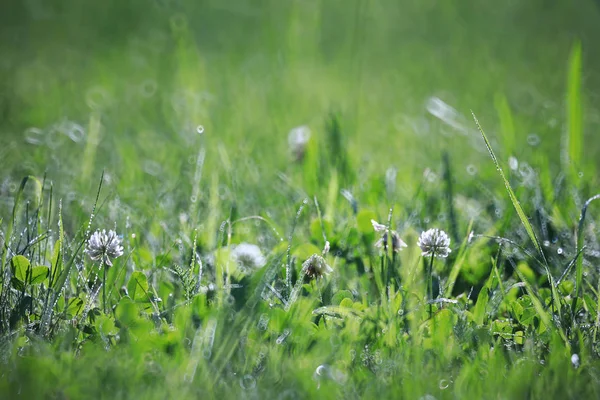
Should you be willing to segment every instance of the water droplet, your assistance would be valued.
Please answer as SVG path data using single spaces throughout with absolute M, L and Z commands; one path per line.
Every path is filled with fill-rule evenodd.
M 282 344 L 285 340 L 290 334 L 290 330 L 289 329 L 285 329 L 281 335 L 276 339 L 276 343 L 278 344 Z
M 541 142 L 541 141 L 540 137 L 536 134 L 534 133 L 532 133 L 527 136 L 527 142 L 530 146 L 534 147 L 538 146 Z
M 161 174 L 162 167 L 161 166 L 158 162 L 151 160 L 145 160 L 143 163 L 143 171 L 152 176 L 157 176 Z
M 25 141 L 31 144 L 38 145 L 42 144 L 43 142 L 43 137 L 44 133 L 41 129 L 34 127 L 33 127 L 26 129 L 24 133 L 25 139 Z
M 151 97 L 156 93 L 157 89 L 157 85 L 155 81 L 151 80 L 145 80 L 140 86 L 140 91 L 142 95 L 143 96 L 147 98 Z
M 329 375 L 329 369 L 327 365 L 320 365 L 316 368 L 315 373 L 315 375 L 318 377 L 325 377 Z
M 562 248 L 558 248 L 557 250 L 557 254 L 559 254 L 559 255 L 563 254 L 563 250 Z
M 508 164 L 509 162 L 509 168 L 514 171 L 518 169 L 519 163 L 516 157 L 510 156 L 509 159 Z
M 448 388 L 450 384 L 450 381 L 446 379 L 441 379 L 439 382 L 439 388 L 442 390 L 444 390 Z
M 171 19 L 171 26 L 173 30 L 180 31 L 184 30 L 187 26 L 187 22 L 184 15 L 180 14 L 176 15 L 174 15 Z
M 258 324 L 258 328 L 263 331 L 267 329 L 269 318 L 267 314 L 262 314 L 259 319 Z
M 246 375 L 240 379 L 240 385 L 243 389 L 248 390 L 252 389 L 256 387 L 256 380 L 252 375 L 248 374 Z
M 93 87 L 87 91 L 86 96 L 86 103 L 90 108 L 95 110 L 100 109 L 104 107 L 108 104 L 109 95 L 105 89 L 101 87 Z
M 466 168 L 467 173 L 472 176 L 477 174 L 478 170 L 476 166 L 472 164 L 468 164 Z
M 196 132 L 199 134 L 203 134 L 204 132 L 204 127 L 202 125 L 198 125 L 196 129 Z

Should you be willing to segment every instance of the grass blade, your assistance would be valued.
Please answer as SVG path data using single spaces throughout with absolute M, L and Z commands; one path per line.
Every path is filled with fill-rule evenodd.
M 544 254 L 538 240 L 532 227 L 519 202 L 497 159 L 489 141 L 484 132 L 475 114 L 472 111 L 472 115 L 477 126 L 484 140 L 490 155 L 503 181 L 511 201 L 520 219 L 536 249 L 540 254 L 545 264 L 547 264 Z
M 510 107 L 505 95 L 498 93 L 495 97 L 495 107 L 498 113 L 502 133 L 502 137 L 504 141 L 504 150 L 507 152 L 504 154 L 509 156 L 514 155 L 516 144 L 516 134 L 512 115 Z
M 587 200 L 582 208 L 577 230 L 576 241 L 577 260 L 576 263 L 576 289 L 575 298 L 572 304 L 572 313 L 574 313 L 578 300 L 582 295 L 583 277 L 583 257 L 582 252 L 584 239 L 583 236 L 583 230 L 587 209 L 591 202 L 595 200 L 600 199 L 600 193 Z
M 582 52 L 581 45 L 578 41 L 571 51 L 569 59 L 569 67 L 567 83 L 567 118 L 568 134 L 567 139 L 568 147 L 568 159 L 573 168 L 581 167 L 583 144 L 583 130 L 581 92 L 582 58 Z

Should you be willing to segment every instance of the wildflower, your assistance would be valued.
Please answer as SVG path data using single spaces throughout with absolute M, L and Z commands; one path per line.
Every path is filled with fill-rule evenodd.
M 433 228 L 435 229 L 430 229 L 422 233 L 418 240 L 417 245 L 422 249 L 422 256 L 428 256 L 432 255 L 436 257 L 444 258 L 448 256 L 451 251 L 450 247 L 450 239 L 446 233 L 442 230 Z
M 306 148 L 311 135 L 310 129 L 306 126 L 299 126 L 291 130 L 288 135 L 288 143 L 290 150 L 293 154 L 296 160 L 299 161 L 303 159 Z
M 107 234 L 105 230 L 98 230 L 92 234 L 87 243 L 86 252 L 93 261 L 101 260 L 105 266 L 110 267 L 113 265 L 111 260 L 120 257 L 123 253 L 123 248 L 121 245 L 121 240 L 115 231 L 109 230 Z
M 571 362 L 574 368 L 578 368 L 580 365 L 580 357 L 577 355 L 579 354 L 574 353 L 571 357 Z
M 315 278 L 319 278 L 329 274 L 334 270 L 329 266 L 324 258 L 330 249 L 330 245 L 328 241 L 327 241 L 323 250 L 322 255 L 314 254 L 305 261 L 302 266 L 302 270 L 305 271 L 306 276 L 311 279 Z
M 396 231 L 389 230 L 387 226 L 379 223 L 375 220 L 371 220 L 375 232 L 383 232 L 381 237 L 375 244 L 375 246 L 387 250 L 388 244 L 388 234 L 391 236 L 392 248 L 394 252 L 398 252 L 402 250 L 402 248 L 407 247 L 407 244 L 401 239 Z
M 245 243 L 241 243 L 233 247 L 231 254 L 232 257 L 240 268 L 245 271 L 250 270 L 254 270 L 258 269 L 262 267 L 266 264 L 266 259 L 258 246 L 253 244 Z

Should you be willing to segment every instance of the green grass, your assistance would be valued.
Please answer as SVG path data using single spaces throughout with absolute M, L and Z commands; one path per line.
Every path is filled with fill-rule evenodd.
M 600 253 L 595 205 L 600 144 L 593 138 L 600 116 L 596 103 L 600 82 L 594 39 L 600 35 L 598 2 L 533 2 L 323 1 L 113 1 L 103 3 L 51 1 L 12 2 L 0 16 L 0 244 L 0 398 L 261 398 L 296 399 L 318 397 L 438 399 L 455 398 L 597 398 L 600 394 L 598 331 L 600 316 L 600 275 L 595 267 Z M 113 229 L 121 236 L 124 252 L 108 270 L 85 254 L 86 244 L 92 232 Z M 416 244 L 421 231 L 439 227 L 450 235 L 452 253 L 446 258 L 424 258 Z M 372 219 L 397 232 L 409 246 L 400 252 L 377 248 Z M 241 242 L 259 245 L 266 265 L 254 269 L 234 256 Z M 290 151 L 287 133 L 301 125 L 311 130 L 310 141 L 297 152 Z M 334 272 L 315 280 L 306 275 L 319 255 Z

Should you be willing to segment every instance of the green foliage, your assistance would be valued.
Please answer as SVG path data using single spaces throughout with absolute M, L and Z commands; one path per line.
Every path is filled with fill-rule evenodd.
M 484 3 L 365 2 L 361 0 L 314 2 L 264 0 L 224 2 L 109 0 L 107 4 L 38 2 L 9 5 L 1 19 L 0 78 L 0 178 L 0 398 L 408 398 L 596 398 L 600 397 L 599 288 L 597 218 L 589 206 L 599 182 L 594 161 L 600 148 L 584 134 L 598 121 L 597 110 L 585 103 L 598 88 L 596 56 L 585 53 L 598 33 L 595 3 L 494 3 L 494 18 L 482 19 L 491 5 Z M 107 268 L 84 251 L 92 231 L 115 229 L 125 252 Z M 437 227 L 451 234 L 449 257 L 425 260 L 416 244 L 420 232 Z M 388 226 L 409 245 L 400 252 L 374 247 L 382 232 L 374 232 L 371 219 Z M 297 125 L 311 128 L 305 147 L 290 149 L 286 134 Z M 474 107 L 490 136 L 463 114 Z M 258 245 L 261 254 L 235 254 L 242 243 Z M 246 268 L 244 257 L 257 257 L 262 267 Z M 566 131 L 565 158 L 558 153 Z M 566 92 L 566 115 L 561 105 Z

